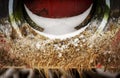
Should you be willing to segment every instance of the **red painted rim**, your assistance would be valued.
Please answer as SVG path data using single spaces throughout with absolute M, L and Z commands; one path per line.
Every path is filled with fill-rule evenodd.
M 94 1 L 90 0 L 24 0 L 24 2 L 28 9 L 31 11 L 35 14 L 39 16 L 51 18 L 57 18 L 70 17 L 78 15 L 82 13 L 88 9 L 92 3 Z

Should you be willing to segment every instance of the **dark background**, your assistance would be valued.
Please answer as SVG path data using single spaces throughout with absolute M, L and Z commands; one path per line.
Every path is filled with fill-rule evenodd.
M 10 0 L 0 0 L 0 18 L 2 18 L 8 16 L 8 1 Z
M 120 0 L 110 0 L 111 2 L 111 14 L 109 14 L 113 17 L 119 17 L 120 15 Z M 2 18 L 8 16 L 8 1 L 10 0 L 0 0 L 0 18 Z

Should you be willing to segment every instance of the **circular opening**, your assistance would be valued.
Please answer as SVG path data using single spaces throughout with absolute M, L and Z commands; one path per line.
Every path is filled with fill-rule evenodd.
M 93 2 L 92 0 L 62 0 L 33 0 L 27 1 L 29 0 L 24 0 L 24 4 L 25 10 L 27 14 L 30 19 L 33 22 L 39 27 L 36 28 L 42 27 L 40 28 L 45 29 L 42 32 L 34 28 L 32 29 L 34 30 L 40 34 L 50 38 L 57 38 L 61 39 L 65 38 L 72 37 L 81 33 L 87 26 L 83 26 L 83 28 L 76 29 L 76 27 L 80 26 L 87 18 L 90 13 L 92 8 Z

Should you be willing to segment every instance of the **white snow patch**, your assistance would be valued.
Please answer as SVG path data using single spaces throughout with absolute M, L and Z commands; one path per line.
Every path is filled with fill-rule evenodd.
M 81 40 L 84 42 L 86 42 L 86 39 Z
M 76 39 L 70 41 L 69 44 L 73 44 L 74 46 L 78 46 L 79 42 L 80 42 L 78 38 L 74 38 Z
M 39 42 L 36 43 L 36 48 L 39 49 L 40 49 L 41 45 L 41 43 Z
M 59 46 L 57 43 L 55 46 L 54 44 L 54 48 L 57 50 L 64 51 L 64 49 L 68 48 L 68 45 L 63 45 Z
M 77 16 L 70 17 L 66 18 L 54 18 L 56 19 L 51 18 L 47 18 L 38 16 L 34 14 L 25 6 L 25 8 L 29 16 L 37 25 L 42 27 L 43 29 L 44 27 L 44 31 L 42 32 L 38 31 L 34 29 L 32 30 L 34 30 L 38 33 L 47 37 L 51 39 L 57 39 L 55 38 L 59 39 L 63 39 L 75 36 L 76 35 L 77 35 L 83 31 L 88 27 L 86 26 L 84 27 L 79 30 L 76 30 L 75 27 L 81 24 L 89 14 L 91 10 L 92 6 L 92 4 L 84 13 Z
M 62 53 L 60 53 L 59 52 L 58 57 L 62 57 Z
M 79 38 L 84 38 L 85 37 L 82 33 Z

